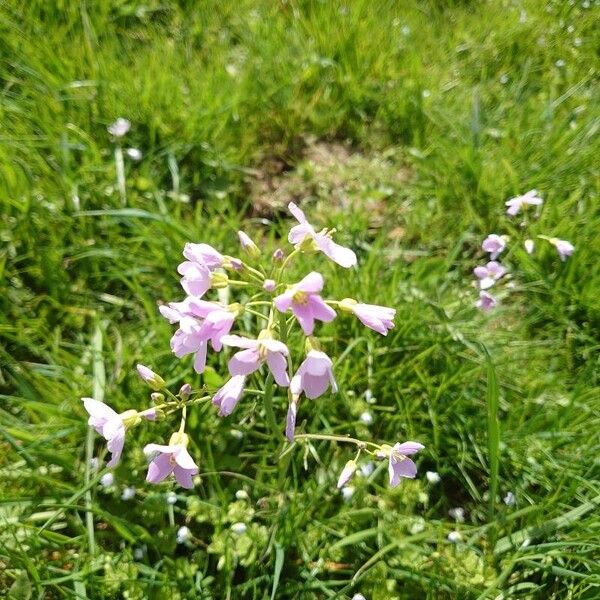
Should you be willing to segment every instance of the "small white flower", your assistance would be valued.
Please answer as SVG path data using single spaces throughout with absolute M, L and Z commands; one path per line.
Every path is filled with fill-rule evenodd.
M 440 475 L 436 472 L 431 471 L 427 471 L 426 473 L 426 477 L 429 483 L 434 484 L 435 484 L 439 483 L 441 479 Z
M 425 523 L 424 519 L 420 518 L 417 518 L 411 525 L 409 530 L 412 535 L 415 535 L 424 531 L 425 527 Z
M 431 93 L 430 90 L 426 89 L 423 89 L 422 93 L 422 97 L 425 98 L 426 98 L 430 97 Z
M 580 47 L 582 44 L 582 39 L 580 38 L 576 38 L 573 43 L 575 47 Z
M 516 504 L 516 499 L 514 495 L 510 490 L 504 497 L 503 499 L 504 503 L 508 506 L 512 506 Z
M 366 600 L 365 596 L 359 593 L 353 595 L 352 600 Z
M 528 239 L 524 241 L 524 246 L 528 254 L 532 254 L 534 250 L 535 246 L 534 240 Z
M 240 535 L 244 534 L 247 530 L 247 527 L 245 523 L 241 522 L 236 522 L 231 525 L 231 529 L 236 535 Z
M 113 473 L 108 472 L 103 475 L 100 480 L 100 483 L 102 487 L 107 488 L 113 485 L 114 481 L 114 477 Z
M 410 27 L 409 27 L 405 25 L 401 28 L 401 32 L 404 36 L 408 36 L 410 33 Z
M 133 555 L 135 560 L 142 560 L 144 556 L 145 552 L 145 551 L 143 547 L 138 547 L 134 549 L 134 551 Z
M 447 538 L 449 542 L 455 543 L 459 542 L 462 538 L 461 533 L 457 531 L 453 531 L 448 534 Z
M 245 500 L 249 498 L 248 494 L 245 490 L 241 489 L 236 491 L 235 495 L 238 500 Z
M 375 467 L 373 461 L 368 461 L 370 462 L 365 463 L 360 466 L 360 473 L 365 477 L 366 477 L 370 476 L 373 472 Z
M 121 498 L 126 501 L 131 499 L 135 497 L 136 492 L 136 488 L 132 486 L 128 486 L 123 489 L 122 493 Z
M 94 457 L 89 460 L 89 463 L 91 470 L 97 470 L 99 466 L 99 459 L 95 457 Z
M 366 425 L 371 425 L 373 422 L 373 418 L 372 414 L 368 411 L 364 411 L 359 417 L 361 422 Z
M 463 523 L 465 520 L 465 512 L 464 508 L 460 507 L 456 507 L 449 510 L 449 516 L 455 519 L 455 521 L 459 523 Z
M 186 526 L 181 526 L 178 530 L 176 534 L 176 540 L 178 544 L 183 544 L 187 542 L 191 537 L 191 533 L 190 529 Z
M 126 149 L 126 153 L 130 159 L 134 160 L 135 161 L 139 161 L 141 160 L 143 156 L 141 151 L 137 148 L 132 147 Z
M 503 74 L 500 78 L 500 82 L 501 84 L 505 84 L 508 83 L 509 79 L 508 75 L 507 74 Z
M 562 59 L 558 59 L 555 63 L 556 67 L 559 68 L 564 68 L 566 64 L 566 62 Z
M 166 498 L 166 502 L 168 505 L 172 505 L 176 504 L 177 500 L 177 495 L 173 492 L 171 491 L 167 493 Z
M 341 488 L 341 493 L 345 501 L 349 501 L 353 496 L 355 491 L 355 488 L 351 486 L 345 486 Z
M 119 117 L 116 121 L 107 127 L 108 132 L 113 136 L 117 138 L 123 137 L 129 130 L 131 126 L 131 124 L 129 120 Z

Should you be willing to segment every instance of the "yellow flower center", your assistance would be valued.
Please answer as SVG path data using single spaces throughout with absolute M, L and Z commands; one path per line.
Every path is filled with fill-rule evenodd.
M 293 298 L 292 298 L 294 303 L 297 304 L 306 305 L 308 301 L 308 294 L 302 291 L 298 291 L 294 293 Z

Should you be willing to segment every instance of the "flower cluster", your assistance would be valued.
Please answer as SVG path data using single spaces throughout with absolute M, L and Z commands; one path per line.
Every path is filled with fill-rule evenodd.
M 283 430 L 288 441 L 322 439 L 354 444 L 358 448 L 355 459 L 348 462 L 339 480 L 339 488 L 352 477 L 361 453 L 389 462 L 390 485 L 395 486 L 403 479 L 416 476 L 416 465 L 409 457 L 424 448 L 419 442 L 377 444 L 343 436 L 305 433 L 296 434 L 296 417 L 303 397 L 313 400 L 338 389 L 334 371 L 334 362 L 322 347 L 315 333 L 320 323 L 331 322 L 341 313 L 355 316 L 362 324 L 384 336 L 394 327 L 395 310 L 388 307 L 361 303 L 351 298 L 336 300 L 324 297 L 325 281 L 322 273 L 311 271 L 297 281 L 288 281 L 289 266 L 300 256 L 321 253 L 343 268 L 353 268 L 357 263 L 355 252 L 334 242 L 335 230 L 315 229 L 298 206 L 291 202 L 288 209 L 298 222 L 289 232 L 288 241 L 294 247 L 286 254 L 281 248 L 266 256 L 245 232 L 237 232 L 244 259 L 225 255 L 206 243 L 186 243 L 183 250 L 184 261 L 177 267 L 184 296 L 181 300 L 159 306 L 161 316 L 177 327 L 170 341 L 171 351 L 180 359 L 190 356 L 193 369 L 199 374 L 204 372 L 210 352 L 221 352 L 225 348 L 235 349 L 228 362 L 229 379 L 218 390 L 203 388 L 195 392 L 186 383 L 176 395 L 169 391 L 163 379 L 146 366 L 138 365 L 138 374 L 153 390 L 154 407 L 141 412 L 131 410 L 118 414 L 103 402 L 84 398 L 84 406 L 90 415 L 89 422 L 107 441 L 107 448 L 113 454 L 108 466 L 114 466 L 119 462 L 127 430 L 145 420 L 155 420 L 176 413 L 181 413 L 180 428 L 171 435 L 167 445 L 156 443 L 148 444 L 143 450 L 150 459 L 146 481 L 155 485 L 172 475 L 181 486 L 191 488 L 198 468 L 188 449 L 191 438 L 185 433 L 187 408 L 202 402 L 212 402 L 221 417 L 231 415 L 245 395 L 256 394 L 261 398 L 265 413 L 274 435 L 283 436 L 276 423 L 273 401 L 275 385 L 285 389 L 288 397 L 287 418 Z M 288 344 L 296 324 L 302 334 L 299 352 L 292 352 Z M 249 378 L 262 369 L 266 375 L 257 386 L 248 386 Z M 225 302 L 234 290 L 241 290 L 239 302 Z M 218 299 L 209 299 L 211 292 L 226 289 L 227 294 L 217 293 Z M 257 325 L 254 332 L 243 330 L 249 323 Z
M 488 290 L 509 272 L 497 259 L 506 250 L 510 239 L 508 235 L 500 235 L 493 233 L 487 236 L 483 242 L 481 247 L 483 251 L 489 254 L 489 261 L 485 264 L 475 267 L 473 272 L 478 281 L 479 295 L 476 306 L 485 312 L 497 307 L 498 301 Z M 514 197 L 505 202 L 507 216 L 514 217 L 525 211 L 531 206 L 539 207 L 544 203 L 537 190 L 533 189 L 522 195 Z M 543 235 L 537 235 L 539 239 L 546 240 L 555 247 L 561 260 L 564 261 L 574 252 L 575 248 L 570 242 L 554 237 Z M 535 242 L 531 239 L 526 239 L 523 243 L 526 252 L 531 255 L 535 249 Z M 522 226 L 526 225 L 528 221 L 523 221 Z

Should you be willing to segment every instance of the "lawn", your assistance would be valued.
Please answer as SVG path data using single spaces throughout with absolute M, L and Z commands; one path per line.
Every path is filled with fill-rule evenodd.
M 600 215 L 598 198 L 600 183 L 599 0 L 250 1 L 114 0 L 44 2 L 5 0 L 0 8 L 0 592 L 12 599 L 45 598 L 352 599 L 568 599 L 600 599 Z M 230 416 L 221 417 L 209 401 L 188 411 L 189 450 L 200 468 L 190 491 L 169 480 L 156 486 L 146 483 L 145 443 L 164 443 L 176 422 L 142 423 L 128 434 L 121 464 L 109 471 L 104 441 L 88 427 L 82 396 L 103 400 L 119 412 L 150 407 L 150 390 L 135 371 L 140 362 L 163 376 L 172 393 L 188 382 L 196 390 L 221 387 L 233 351 L 211 352 L 203 375 L 193 372 L 191 357 L 175 358 L 168 343 L 175 329 L 159 314 L 159 304 L 183 298 L 177 271 L 185 242 L 209 243 L 231 257 L 241 255 L 236 230 L 243 229 L 256 241 L 266 265 L 278 246 L 289 254 L 290 200 L 298 204 L 317 229 L 336 228 L 335 241 L 356 251 L 359 266 L 344 270 L 321 255 L 301 255 L 288 264 L 289 281 L 297 281 L 312 269 L 323 273 L 328 298 L 351 298 L 396 309 L 395 327 L 384 337 L 346 316 L 316 327 L 316 336 L 333 361 L 339 391 L 301 402 L 297 432 L 350 437 L 375 443 L 417 440 L 426 447 L 414 457 L 419 474 L 391 488 L 385 462 L 366 463 L 340 492 L 335 483 L 355 449 L 348 444 L 316 439 L 282 440 L 289 400 L 285 389 L 274 392 L 271 411 L 260 395 L 246 394 Z M 509 236 L 500 260 L 508 273 L 490 289 L 498 306 L 485 312 L 475 306 L 479 293 L 473 269 L 489 260 L 480 244 L 491 233 Z M 512 218 L 506 214 L 506 200 L 535 188 L 544 203 Z M 303 338 L 297 327 L 288 342 L 296 366 L 302 358 Z M 576 250 L 563 261 L 548 237 L 571 241 Z M 107 130 L 120 117 L 130 120 L 130 131 L 118 138 Z M 249 313 L 233 329 L 238 334 L 255 325 Z M 251 386 L 263 391 L 269 383 L 261 372 Z

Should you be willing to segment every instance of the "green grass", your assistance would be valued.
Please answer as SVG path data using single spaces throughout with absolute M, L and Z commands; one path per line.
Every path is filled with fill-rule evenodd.
M 215 2 L 31 2 L 0 3 L 0 392 L 0 592 L 14 598 L 350 598 L 359 591 L 369 599 L 592 599 L 600 597 L 599 329 L 600 307 L 599 165 L 598 2 L 485 1 Z M 198 384 L 188 361 L 177 361 L 168 350 L 172 328 L 159 317 L 156 303 L 180 297 L 176 269 L 184 241 L 206 241 L 234 255 L 238 251 L 234 231 L 241 225 L 271 249 L 290 227 L 283 206 L 290 199 L 300 200 L 314 223 L 338 227 L 340 240 L 357 250 L 360 269 L 349 273 L 317 259 L 331 297 L 349 296 L 397 307 L 396 328 L 385 340 L 345 318 L 320 329 L 329 354 L 344 357 L 335 367 L 341 392 L 301 406 L 298 420 L 308 432 L 346 433 L 374 440 L 418 439 L 425 444 L 417 479 L 390 490 L 381 467 L 368 479 L 357 479 L 354 497 L 345 503 L 334 484 L 351 450 L 324 442 L 296 448 L 279 462 L 282 443 L 271 435 L 260 406 L 247 397 L 230 418 L 219 419 L 210 405 L 192 411 L 188 425 L 203 479 L 191 494 L 176 488 L 179 499 L 171 512 L 164 499 L 171 486 L 146 487 L 142 447 L 168 426 L 142 426 L 127 440 L 125 461 L 115 470 L 115 488 L 105 492 L 87 463 L 91 450 L 81 396 L 100 393 L 117 409 L 147 406 L 147 391 L 133 371 L 138 360 L 154 367 L 175 390 L 186 380 Z M 472 267 L 481 259 L 480 240 L 492 231 L 509 233 L 513 241 L 503 261 L 512 269 L 514 286 L 488 317 L 473 309 Z M 541 240 L 533 258 L 520 249 L 524 231 L 503 216 L 505 199 L 535 187 L 545 198 L 543 210 L 527 231 L 572 240 L 577 250 L 565 264 Z M 143 149 L 142 162 L 127 161 L 127 206 L 119 198 L 107 125 L 120 115 L 133 121 L 125 144 Z M 175 544 L 175 531 L 187 523 L 196 541 L 189 547 Z M 227 371 L 224 355 L 213 357 L 215 383 Z M 287 399 L 274 396 L 275 417 L 283 424 Z M 447 512 L 456 506 L 466 509 L 466 523 L 456 524 Z M 126 485 L 138 487 L 135 500 L 120 500 Z M 242 520 L 248 533 L 235 537 L 229 527 Z M 439 471 L 441 483 L 427 484 L 426 470 Z M 369 428 L 358 418 L 367 408 L 375 418 Z M 457 528 L 463 541 L 452 545 L 445 536 Z M 516 495 L 515 507 L 501 502 L 508 490 Z M 234 497 L 243 488 L 249 500 Z

